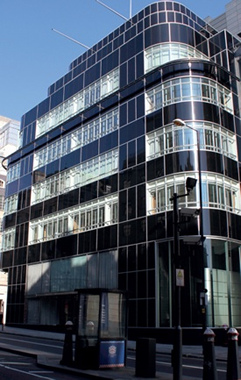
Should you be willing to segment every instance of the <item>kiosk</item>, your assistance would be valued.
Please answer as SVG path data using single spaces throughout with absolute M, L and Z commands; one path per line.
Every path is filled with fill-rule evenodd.
M 75 354 L 75 365 L 80 368 L 85 369 L 95 369 L 104 368 L 123 367 L 126 363 L 127 320 L 127 300 L 126 293 L 118 290 L 94 289 L 80 289 L 78 292 L 78 305 L 77 328 Z

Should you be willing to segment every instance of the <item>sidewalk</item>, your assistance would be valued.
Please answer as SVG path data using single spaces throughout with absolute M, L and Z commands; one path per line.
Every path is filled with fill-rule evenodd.
M 59 371 L 77 374 L 81 374 L 86 377 L 89 377 L 93 379 L 100 378 L 104 380 L 128 380 L 133 379 L 137 380 L 142 379 L 135 376 L 135 367 L 127 367 L 115 369 L 87 370 L 82 370 L 77 368 L 64 366 L 59 363 L 63 356 L 52 354 L 43 354 L 43 352 L 39 351 L 16 347 L 12 343 L 6 344 L 0 342 L 0 349 L 36 357 L 38 365 L 42 367 L 59 370 Z M 15 328 L 4 326 L 3 331 L 0 331 L 0 335 L 9 333 L 13 334 L 57 340 L 64 341 L 64 334 L 39 331 Z M 183 356 L 190 357 L 196 357 L 203 358 L 201 346 L 185 346 L 183 348 Z M 215 352 L 216 360 L 226 361 L 228 352 L 227 347 L 215 346 Z M 156 353 L 163 353 L 171 355 L 172 347 L 174 346 L 165 344 L 156 344 Z M 163 374 L 159 372 L 156 372 L 156 379 L 161 380 L 169 380 L 173 379 L 173 375 Z M 128 349 L 134 350 L 136 349 L 136 345 L 134 341 L 128 341 Z M 192 377 L 183 377 L 183 380 L 196 380 Z M 241 359 L 241 347 L 238 347 L 239 352 L 239 356 Z

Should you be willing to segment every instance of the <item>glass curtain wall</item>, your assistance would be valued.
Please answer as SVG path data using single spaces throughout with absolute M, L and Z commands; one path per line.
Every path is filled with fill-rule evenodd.
M 204 251 L 207 258 L 204 271 L 204 286 L 207 290 L 207 317 L 206 322 L 207 326 L 223 327 L 223 325 L 232 326 L 239 326 L 241 322 L 240 307 L 241 309 L 241 290 L 240 277 L 241 273 L 240 268 L 241 247 L 236 243 L 217 239 L 206 239 L 204 245 Z M 202 323 L 202 319 L 200 303 L 200 294 L 203 290 L 202 270 L 200 248 L 197 246 L 186 245 L 181 242 L 182 267 L 184 268 L 184 275 L 185 287 L 181 289 L 182 304 L 181 319 L 182 326 L 200 326 Z M 172 252 L 172 241 L 157 244 L 157 255 L 159 264 L 157 268 L 159 274 L 158 278 L 157 291 L 158 296 L 157 301 L 157 327 L 173 327 L 173 302 L 172 277 L 172 265 L 173 261 Z

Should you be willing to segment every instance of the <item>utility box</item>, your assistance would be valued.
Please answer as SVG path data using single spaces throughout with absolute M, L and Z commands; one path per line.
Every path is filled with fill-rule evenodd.
M 78 305 L 77 328 L 75 354 L 75 365 L 80 368 L 85 369 L 92 369 L 122 367 L 126 365 L 127 323 L 127 302 L 126 293 L 118 290 L 91 289 L 78 290 Z

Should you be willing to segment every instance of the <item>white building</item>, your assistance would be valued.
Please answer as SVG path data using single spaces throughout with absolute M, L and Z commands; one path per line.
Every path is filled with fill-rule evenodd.
M 219 31 L 226 29 L 233 34 L 239 36 L 237 37 L 241 37 L 241 1 L 239 0 L 233 0 L 229 2 L 228 2 L 225 7 L 225 12 L 215 18 L 211 18 L 209 15 L 205 20 L 206 21 L 212 25 L 213 27 Z
M 19 134 L 20 122 L 0 115 L 0 248 L 2 241 L 2 221 L 4 210 L 5 189 L 6 175 L 6 169 L 7 161 L 3 159 L 11 154 L 18 148 L 19 144 Z M 7 287 L 8 277 L 6 272 L 0 271 L 0 322 L 5 323 L 6 316 L 7 292 Z

